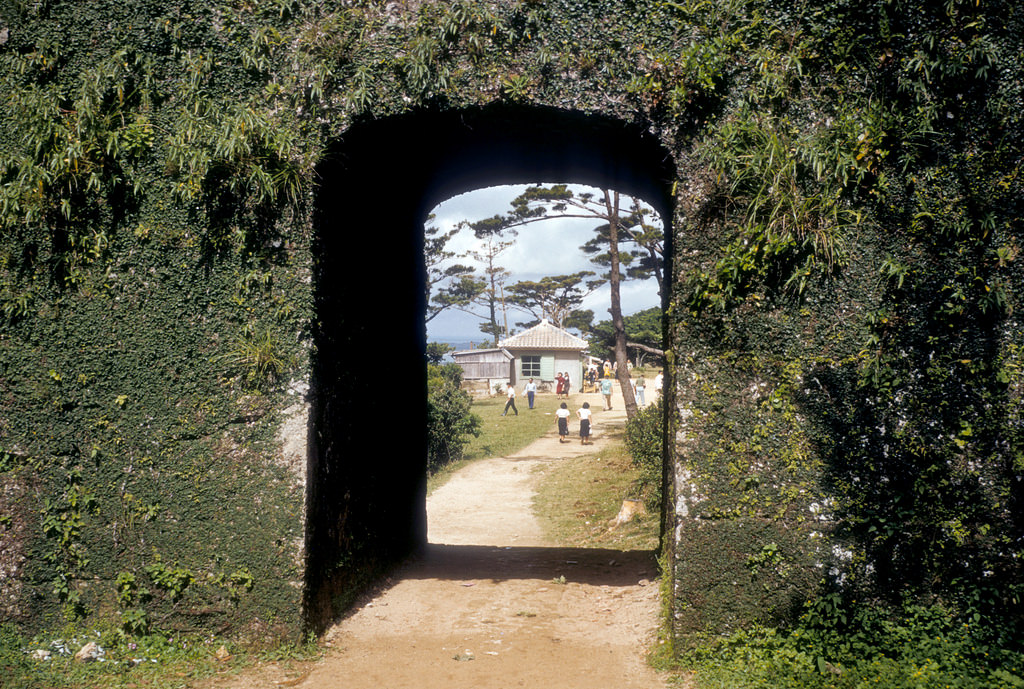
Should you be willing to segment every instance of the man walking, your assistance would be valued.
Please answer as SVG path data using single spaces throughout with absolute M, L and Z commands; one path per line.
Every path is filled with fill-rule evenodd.
M 507 386 L 507 402 L 501 415 L 505 416 L 510 407 L 514 411 L 516 416 L 518 416 L 518 411 L 515 405 L 515 400 L 516 394 L 514 386 L 510 380 Z

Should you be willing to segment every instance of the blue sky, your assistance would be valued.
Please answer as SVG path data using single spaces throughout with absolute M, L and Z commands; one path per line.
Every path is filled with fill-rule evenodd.
M 514 245 L 501 254 L 499 263 L 511 273 L 507 286 L 521 280 L 536 280 L 548 275 L 569 274 L 584 270 L 600 271 L 579 248 L 590 238 L 597 220 L 564 219 L 532 224 L 519 229 Z M 522 192 L 524 185 L 485 188 L 454 197 L 435 207 L 433 225 L 448 230 L 464 220 L 477 220 L 506 212 L 512 199 Z M 427 324 L 427 336 L 429 341 L 479 341 L 485 338 L 479 330 L 480 319 L 450 308 Z M 660 305 L 656 281 L 651 279 L 646 281 L 626 281 L 622 286 L 622 307 L 625 315 Z M 581 308 L 594 310 L 596 322 L 609 319 L 609 288 L 605 286 L 588 296 Z M 449 245 L 453 251 L 462 252 L 483 244 L 468 230 L 459 233 Z M 530 316 L 521 311 L 509 311 L 508 318 L 510 328 L 515 322 L 531 320 Z M 585 187 L 572 186 L 577 190 Z

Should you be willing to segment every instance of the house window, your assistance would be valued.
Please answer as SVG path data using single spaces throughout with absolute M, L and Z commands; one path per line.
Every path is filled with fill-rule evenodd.
M 521 368 L 523 377 L 534 377 L 539 378 L 541 375 L 541 356 L 523 356 L 521 359 Z

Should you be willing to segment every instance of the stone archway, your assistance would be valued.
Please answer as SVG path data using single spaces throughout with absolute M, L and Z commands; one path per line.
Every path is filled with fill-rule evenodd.
M 322 629 L 351 594 L 378 571 L 426 542 L 425 487 L 425 431 L 423 223 L 430 208 L 450 196 L 485 186 L 553 180 L 612 187 L 644 198 L 665 218 L 672 218 L 670 190 L 675 171 L 672 159 L 654 137 L 636 127 L 603 117 L 545 108 L 496 105 L 469 110 L 418 113 L 355 125 L 330 148 L 318 170 L 319 193 L 316 202 L 315 280 L 316 322 L 307 498 L 305 615 L 309 628 Z

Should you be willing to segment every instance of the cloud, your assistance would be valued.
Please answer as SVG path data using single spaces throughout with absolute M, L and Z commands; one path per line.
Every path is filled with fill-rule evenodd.
M 523 226 L 518 232 L 511 247 L 501 254 L 498 263 L 511 273 L 509 284 L 522 280 L 535 280 L 548 275 L 569 274 L 586 270 L 602 273 L 602 268 L 593 264 L 580 248 L 591 236 L 600 221 L 593 219 L 559 219 Z M 521 193 L 528 185 L 517 185 L 486 188 L 466 193 L 447 200 L 433 209 L 434 219 L 429 223 L 442 229 L 452 229 L 464 220 L 475 221 L 507 212 L 513 199 Z M 484 339 L 478 328 L 480 320 L 464 313 L 450 310 L 428 323 L 428 339 Z M 624 315 L 638 311 L 660 305 L 656 281 L 652 279 L 645 281 L 627 281 L 623 283 L 621 296 Z M 610 290 L 606 285 L 587 298 L 581 308 L 594 310 L 596 321 L 607 320 Z M 470 230 L 463 230 L 450 243 L 448 248 L 459 253 L 481 249 L 484 243 L 476 238 Z M 525 320 L 522 314 L 509 312 L 509 323 Z M 585 187 L 573 186 L 576 191 Z

